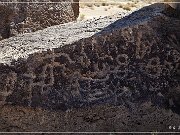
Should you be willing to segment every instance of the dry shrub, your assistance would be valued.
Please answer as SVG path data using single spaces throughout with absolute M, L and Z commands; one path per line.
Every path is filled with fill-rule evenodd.
M 124 5 L 120 4 L 119 3 L 118 8 L 123 8 L 123 6 Z
M 129 11 L 131 10 L 131 7 L 127 6 L 124 6 L 123 9 Z
M 85 15 L 84 14 L 80 14 L 80 19 L 81 21 L 85 19 Z

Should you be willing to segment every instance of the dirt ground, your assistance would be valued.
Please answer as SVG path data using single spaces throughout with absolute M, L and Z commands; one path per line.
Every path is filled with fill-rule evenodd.
M 78 19 L 79 21 L 84 20 L 95 18 L 103 17 L 105 16 L 109 16 L 118 13 L 125 13 L 130 12 L 130 13 L 143 7 L 149 5 L 153 3 L 160 2 L 164 1 L 162 0 L 158 0 L 154 1 L 150 0 L 90 0 L 92 1 L 86 0 L 80 0 L 80 14 Z

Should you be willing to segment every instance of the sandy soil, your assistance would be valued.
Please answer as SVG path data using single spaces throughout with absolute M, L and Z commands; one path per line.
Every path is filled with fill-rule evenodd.
M 139 9 L 143 7 L 151 4 L 157 2 L 162 2 L 162 0 L 158 0 L 154 1 L 150 0 L 145 0 L 141 1 L 137 0 L 90 0 L 92 1 L 84 0 L 80 0 L 80 14 L 78 19 L 79 21 L 84 20 L 95 18 L 96 18 L 113 15 L 113 14 L 120 13 L 132 12 Z

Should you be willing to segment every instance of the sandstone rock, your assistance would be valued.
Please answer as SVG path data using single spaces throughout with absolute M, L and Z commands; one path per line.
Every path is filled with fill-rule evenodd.
M 43 0 L 39 1 L 29 0 L 12 0 L 14 1 L 9 0 L 5 0 L 0 2 L 0 16 L 2 21 L 0 25 L 0 33 L 1 39 L 8 38 L 8 37 L 16 35 L 20 33 L 27 33 L 32 32 L 46 28 L 50 26 L 57 25 L 64 23 L 70 22 L 76 20 L 79 14 L 79 0 L 76 0 L 72 2 L 71 0 L 65 0 L 67 1 L 61 0 Z
M 1 109 L 1 118 L 7 126 L 1 129 L 3 131 L 9 127 L 12 120 L 13 129 L 8 130 L 23 131 L 34 131 L 32 130 L 40 131 L 44 130 L 53 131 L 135 131 L 172 131 L 168 125 L 176 125 L 176 130 L 178 130 L 177 120 L 179 119 L 179 103 L 180 99 L 179 94 L 180 51 L 179 47 L 180 39 L 180 18 L 167 16 L 166 11 L 169 6 L 162 4 L 155 4 L 144 8 L 124 18 L 113 23 L 91 37 L 80 40 L 71 44 L 62 46 L 58 48 L 51 48 L 47 51 L 30 54 L 27 59 L 20 59 L 14 62 L 10 57 L 11 63 L 8 65 L 2 64 L 0 67 L 0 78 L 5 81 L 0 82 L 1 88 L 1 101 L 3 105 Z M 9 43 L 8 40 L 2 42 L 4 46 Z M 25 119 L 29 126 L 23 124 Z M 36 119 L 36 125 L 32 119 Z M 37 108 L 44 108 L 38 111 Z M 8 115 L 7 112 L 14 112 Z M 21 118 L 13 119 L 20 116 Z M 34 107 L 36 111 L 31 108 Z

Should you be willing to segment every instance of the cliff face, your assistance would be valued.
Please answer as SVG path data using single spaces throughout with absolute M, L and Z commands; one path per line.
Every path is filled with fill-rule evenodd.
M 16 61 L 12 61 L 9 65 L 2 64 L 0 67 L 0 80 L 5 80 L 0 82 L 1 106 L 3 106 L 1 112 L 2 117 L 6 121 L 13 118 L 13 114 L 8 117 L 5 114 L 7 108 L 10 109 L 17 105 L 26 107 L 43 108 L 43 114 L 40 109 L 37 114 L 29 114 L 39 118 L 41 113 L 45 119 L 50 113 L 46 110 L 56 110 L 58 119 L 65 117 L 60 123 L 57 129 L 51 128 L 49 130 L 67 131 L 71 130 L 76 131 L 98 131 L 102 128 L 103 129 L 110 124 L 111 128 L 108 130 L 123 131 L 121 130 L 129 131 L 128 128 L 130 126 L 132 130 L 138 127 L 139 131 L 148 131 L 154 129 L 144 125 L 144 121 L 150 121 L 149 125 L 158 124 L 153 128 L 157 131 L 168 131 L 169 124 L 173 125 L 177 123 L 180 103 L 180 78 L 180 50 L 179 46 L 180 40 L 180 19 L 176 16 L 171 17 L 166 14 L 170 7 L 163 4 L 155 4 L 137 11 L 126 17 L 113 23 L 91 37 L 82 39 L 74 43 L 57 48 L 52 48 L 41 53 L 34 53 L 29 55 L 27 59 L 20 59 Z M 34 125 L 27 127 L 18 123 L 18 127 L 32 131 Z M 112 108 L 116 110 L 115 116 L 111 116 L 113 111 L 104 111 Z M 95 126 L 107 120 L 106 125 Z M 7 40 L 1 43 L 4 45 L 11 43 Z M 105 109 L 99 109 L 95 106 L 104 106 Z M 37 121 L 40 125 L 48 119 L 44 121 Z M 11 104 L 11 108 L 8 108 L 7 104 Z M 80 115 L 73 115 L 81 111 Z M 55 117 L 48 117 L 50 121 Z M 86 113 L 89 108 L 91 113 Z M 169 122 L 163 122 L 164 118 Z M 82 119 L 85 123 L 79 123 Z M 117 121 L 113 124 L 112 119 Z M 160 118 L 163 113 L 163 120 Z M 69 118 L 72 114 L 73 119 Z M 78 127 L 74 124 L 78 123 Z M 132 127 L 132 120 L 134 123 Z M 61 126 L 65 129 L 60 128 Z
M 79 14 L 79 2 L 80 1 L 76 0 L 74 4 L 71 0 L 65 0 L 67 1 L 61 0 L 55 0 L 57 1 L 51 0 L 43 0 L 39 1 L 29 0 L 19 0 L 13 1 L 9 0 L 5 0 L 0 2 L 0 19 L 2 20 L 0 26 L 0 33 L 1 39 L 8 38 L 8 37 L 16 35 L 20 33 L 27 33 L 32 32 L 46 28 L 51 26 L 69 22 L 74 21 L 76 20 Z

